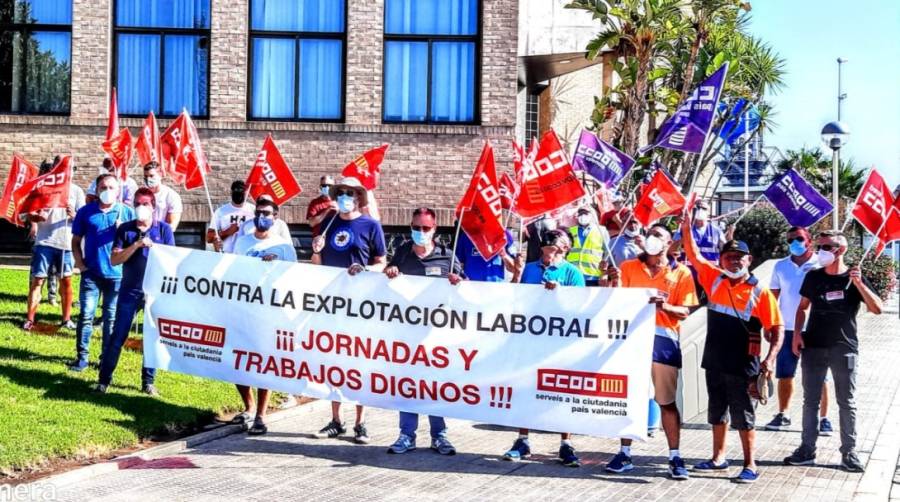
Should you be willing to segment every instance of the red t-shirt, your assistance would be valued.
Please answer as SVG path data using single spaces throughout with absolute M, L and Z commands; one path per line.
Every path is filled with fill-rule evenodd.
M 324 195 L 320 195 L 311 201 L 308 207 L 306 217 L 308 221 L 329 211 L 332 211 L 330 198 Z M 311 227 L 313 237 L 320 235 L 319 234 L 319 229 L 320 225 L 315 225 Z

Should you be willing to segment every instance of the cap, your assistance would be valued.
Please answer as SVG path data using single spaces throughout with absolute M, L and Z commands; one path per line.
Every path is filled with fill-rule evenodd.
M 591 214 L 592 210 L 590 208 L 586 207 L 579 207 L 577 210 L 576 214 L 580 215 L 583 214 Z
M 725 243 L 721 251 L 721 255 L 727 252 L 738 252 L 750 255 L 750 250 L 745 242 L 738 240 L 730 240 Z

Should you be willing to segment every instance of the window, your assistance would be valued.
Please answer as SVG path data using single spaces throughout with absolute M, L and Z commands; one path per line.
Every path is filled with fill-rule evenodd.
M 385 0 L 384 87 L 383 120 L 387 122 L 450 123 L 475 123 L 477 119 L 478 85 L 477 62 L 480 43 L 479 0 Z
M 115 0 L 115 84 L 117 88 L 119 113 L 125 116 L 144 116 L 151 110 L 159 116 L 172 118 L 186 108 L 194 117 L 209 117 L 210 0 Z
M 531 144 L 535 138 L 539 138 L 540 96 L 540 90 L 530 89 L 526 91 L 525 135 L 525 144 L 526 150 L 531 148 Z
M 248 114 L 251 119 L 322 121 L 339 121 L 343 119 L 344 88 L 344 54 L 346 43 L 344 0 L 251 0 L 250 15 L 251 38 L 250 49 L 250 90 Z
M 69 114 L 70 106 L 72 0 L 0 0 L 0 113 L 54 114 Z

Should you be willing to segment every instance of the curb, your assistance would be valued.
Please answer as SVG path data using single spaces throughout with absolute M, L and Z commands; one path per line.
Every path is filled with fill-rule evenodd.
M 148 461 L 173 455 L 209 442 L 224 438 L 244 431 L 241 425 L 224 425 L 211 430 L 203 432 L 184 438 L 114 458 L 104 462 L 87 466 L 37 480 L 25 485 L 44 488 L 48 485 L 52 485 L 58 488 L 87 480 L 94 477 L 124 469 Z M 278 410 L 267 415 L 267 423 L 273 423 L 293 418 L 318 411 L 327 401 L 319 400 L 285 410 Z
M 853 499 L 857 501 L 886 501 L 891 497 L 892 487 L 900 456 L 900 432 L 896 427 L 900 420 L 900 389 L 898 389 L 893 397 L 886 417 L 879 432 L 866 466 L 866 470 L 857 486 Z

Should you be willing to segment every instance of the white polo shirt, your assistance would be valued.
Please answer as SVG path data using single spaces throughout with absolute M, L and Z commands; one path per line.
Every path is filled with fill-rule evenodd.
M 770 290 L 780 290 L 778 301 L 780 310 L 784 321 L 784 329 L 793 331 L 796 313 L 800 303 L 800 289 L 806 274 L 810 271 L 820 268 L 817 257 L 814 253 L 808 261 L 799 266 L 795 264 L 789 256 L 780 260 L 776 263 L 770 283 Z

